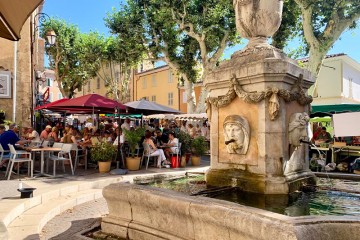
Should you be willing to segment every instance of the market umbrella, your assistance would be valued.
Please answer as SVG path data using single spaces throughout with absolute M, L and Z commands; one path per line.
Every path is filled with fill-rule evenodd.
M 64 99 L 60 99 L 56 101 L 45 104 L 41 106 L 37 106 L 34 110 L 37 110 L 46 109 L 56 104 L 64 102 L 70 99 L 66 98 L 62 98 Z
M 147 114 L 160 113 L 180 113 L 180 111 L 154 102 L 152 102 L 142 99 L 142 100 L 130 102 L 123 104 L 133 109 L 138 112 L 140 112 L 147 115 Z
M 73 113 L 78 112 L 82 113 L 101 112 L 114 112 L 115 108 L 117 108 L 120 110 L 125 110 L 126 106 L 116 101 L 102 96 L 97 94 L 90 94 L 71 99 L 58 103 L 46 108 L 46 109 L 54 111 L 68 111 Z
M 44 0 L 0 0 L 0 37 L 11 40 L 16 41 L 20 39 L 20 32 L 25 22 L 31 14 Z
M 319 117 L 330 116 L 333 114 L 337 113 L 356 112 L 360 112 L 360 104 L 333 104 L 331 105 L 312 105 L 311 116 L 312 117 Z

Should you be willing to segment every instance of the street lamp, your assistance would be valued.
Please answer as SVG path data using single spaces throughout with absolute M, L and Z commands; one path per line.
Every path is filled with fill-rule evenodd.
M 36 127 L 36 118 L 34 112 L 35 107 L 39 104 L 40 95 L 39 92 L 39 81 L 45 81 L 44 74 L 41 70 L 43 70 L 41 66 L 38 66 L 38 61 L 36 61 L 38 56 L 36 55 L 35 46 L 37 43 L 38 36 L 40 27 L 46 22 L 50 21 L 50 17 L 45 13 L 37 13 L 33 18 L 32 24 L 33 24 L 31 43 L 31 63 L 32 71 L 31 69 L 32 76 L 31 80 L 32 90 L 32 95 L 31 99 L 32 103 L 31 114 L 31 125 Z M 54 45 L 56 41 L 56 33 L 52 30 L 47 30 L 46 35 L 45 44 Z

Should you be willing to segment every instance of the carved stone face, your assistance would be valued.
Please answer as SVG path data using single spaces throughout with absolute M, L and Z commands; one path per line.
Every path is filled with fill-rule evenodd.
M 307 125 L 310 119 L 307 113 L 303 112 L 304 113 L 296 113 L 292 114 L 290 118 L 289 129 L 289 142 L 291 145 L 295 147 L 300 146 L 301 143 L 300 140 L 308 140 Z
M 248 150 L 249 140 L 249 125 L 246 119 L 240 116 L 236 115 L 230 115 L 225 119 L 224 124 L 224 134 L 225 142 L 227 149 L 228 153 L 233 154 L 246 154 L 247 150 Z

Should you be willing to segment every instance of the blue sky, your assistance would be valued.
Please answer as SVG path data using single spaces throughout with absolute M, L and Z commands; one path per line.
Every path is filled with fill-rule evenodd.
M 66 22 L 74 24 L 78 26 L 81 32 L 89 32 L 92 30 L 108 35 L 109 32 L 105 25 L 103 20 L 108 12 L 111 12 L 113 7 L 119 9 L 121 0 L 45 0 L 45 5 L 42 11 L 50 16 L 58 17 L 65 20 Z M 360 26 L 357 29 L 348 31 L 342 34 L 341 40 L 338 40 L 328 54 L 343 53 L 347 54 L 355 60 L 360 63 Z M 225 58 L 227 58 L 235 51 L 242 48 L 244 46 L 236 46 L 231 49 L 228 49 L 225 54 Z M 295 47 L 295 44 L 289 47 Z

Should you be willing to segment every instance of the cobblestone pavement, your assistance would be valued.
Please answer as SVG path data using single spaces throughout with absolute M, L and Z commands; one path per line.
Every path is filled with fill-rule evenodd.
M 56 216 L 45 225 L 40 235 L 39 239 L 44 240 L 65 240 L 76 239 L 74 235 L 88 229 L 90 230 L 94 224 L 101 222 L 101 216 L 102 216 L 108 213 L 108 208 L 106 202 L 104 198 L 100 198 L 77 206 L 72 209 L 70 209 L 61 214 Z

